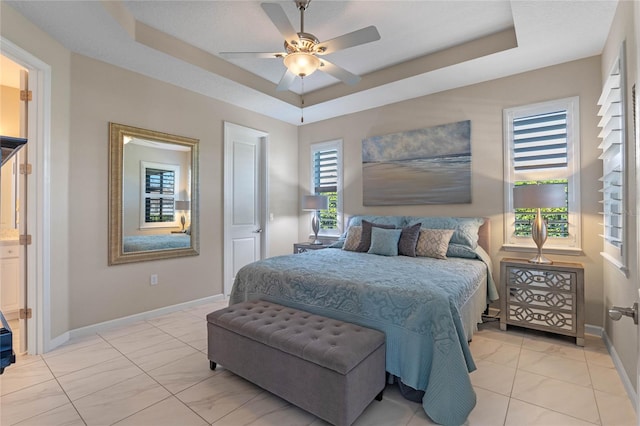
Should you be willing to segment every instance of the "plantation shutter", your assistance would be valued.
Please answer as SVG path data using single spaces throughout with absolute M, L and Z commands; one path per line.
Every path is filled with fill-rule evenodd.
M 338 185 L 338 154 L 337 149 L 327 149 L 314 152 L 314 190 L 316 194 L 331 193 L 336 193 Z
M 515 172 L 531 171 L 554 168 L 564 168 L 568 167 L 567 148 L 567 110 L 557 111 L 513 119 L 514 167 Z
M 172 170 L 164 170 L 152 168 L 145 168 L 145 190 L 146 194 L 145 205 L 145 223 L 162 222 L 174 222 L 175 199 L 173 196 L 175 193 L 175 172 Z

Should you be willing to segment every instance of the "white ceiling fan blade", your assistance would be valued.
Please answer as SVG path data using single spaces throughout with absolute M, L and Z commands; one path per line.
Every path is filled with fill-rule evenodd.
M 369 26 L 355 31 L 318 44 L 316 48 L 316 52 L 323 55 L 335 52 L 341 50 L 360 45 L 379 40 L 381 38 L 376 26 Z
M 278 58 L 283 58 L 287 54 L 283 52 L 220 52 L 219 54 L 221 58 L 228 59 L 234 59 L 257 58 L 269 59 Z
M 321 59 L 321 66 L 319 69 L 336 78 L 348 85 L 354 85 L 358 83 L 361 79 L 360 77 L 332 63 L 325 60 L 326 59 Z
M 262 3 L 261 6 L 270 19 L 285 39 L 290 43 L 293 41 L 298 41 L 298 37 L 297 33 L 293 27 L 281 6 L 275 3 Z
M 283 75 L 276 89 L 278 91 L 283 91 L 288 90 L 291 85 L 296 77 L 296 75 L 287 69 Z

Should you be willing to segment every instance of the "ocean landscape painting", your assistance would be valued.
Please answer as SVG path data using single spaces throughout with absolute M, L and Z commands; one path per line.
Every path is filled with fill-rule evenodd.
M 427 128 L 367 138 L 362 141 L 363 175 L 363 202 L 364 206 L 435 204 L 452 204 L 471 203 L 471 124 L 469 120 Z

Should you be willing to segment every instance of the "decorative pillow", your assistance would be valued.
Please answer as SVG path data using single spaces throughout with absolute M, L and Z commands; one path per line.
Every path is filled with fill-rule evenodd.
M 342 247 L 343 250 L 351 251 L 355 251 L 359 244 L 361 239 L 362 230 L 362 226 L 351 226 L 348 230 L 346 238 Z
M 390 229 L 377 227 L 373 227 L 371 231 L 371 244 L 368 253 L 389 256 L 398 256 L 398 244 L 402 230 L 400 229 Z
M 407 217 L 407 224 L 404 226 L 412 225 L 417 222 L 421 222 L 424 229 L 450 229 L 455 231 L 450 241 L 453 243 L 465 245 L 473 249 L 477 248 L 478 234 L 478 228 L 484 223 L 484 219 L 479 217 L 433 217 L 427 216 L 425 217 Z
M 453 243 L 450 242 L 448 248 L 447 253 L 447 257 L 451 257 L 468 258 L 473 259 L 478 258 L 476 251 L 465 245 Z
M 421 229 L 416 248 L 416 252 L 417 256 L 426 257 L 430 257 L 440 259 L 446 259 L 446 256 L 450 240 L 455 230 L 433 229 Z
M 416 247 L 420 232 L 421 223 L 414 224 L 416 225 L 403 228 L 401 234 L 400 239 L 398 245 L 398 254 L 412 257 L 416 257 Z
M 371 243 L 372 228 L 375 227 L 385 229 L 394 229 L 395 227 L 394 225 L 390 225 L 380 224 L 373 223 L 366 220 L 362 220 L 362 232 L 360 242 L 358 246 L 355 251 L 360 252 L 366 252 L 369 250 Z

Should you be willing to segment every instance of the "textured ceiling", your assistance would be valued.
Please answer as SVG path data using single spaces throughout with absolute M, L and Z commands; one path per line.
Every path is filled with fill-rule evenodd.
M 319 120 L 599 54 L 603 48 L 617 5 L 616 0 L 582 0 L 368 1 L 335 1 L 313 0 L 305 14 L 305 29 L 322 41 L 371 25 L 377 26 L 381 40 L 327 55 L 328 60 L 364 78 L 355 86 L 348 86 L 320 71 L 304 79 L 305 124 Z M 277 52 L 283 50 L 283 38 L 256 1 L 185 1 L 5 1 L 72 51 L 146 75 L 254 111 L 294 124 L 299 124 L 302 87 L 299 77 L 288 92 L 277 92 L 275 88 L 285 69 L 278 59 L 239 59 L 227 61 L 219 57 L 221 51 Z M 294 28 L 300 30 L 300 16 L 293 1 L 279 1 Z

